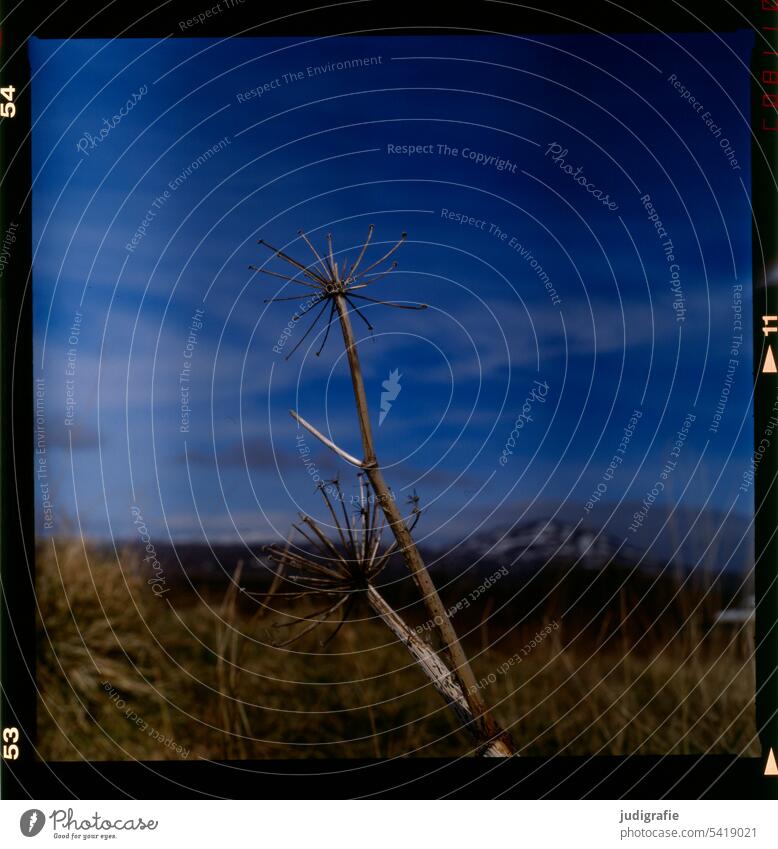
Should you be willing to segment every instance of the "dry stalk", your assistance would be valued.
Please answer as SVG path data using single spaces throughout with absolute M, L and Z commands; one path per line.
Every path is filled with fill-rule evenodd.
M 367 599 L 370 606 L 387 626 L 405 646 L 438 692 L 454 712 L 459 720 L 465 727 L 472 722 L 472 713 L 458 681 L 435 651 L 410 628 L 378 592 L 375 587 L 370 586 L 367 591 Z M 484 756 L 503 757 L 507 754 L 501 740 L 496 739 L 486 743 L 481 752 Z
M 353 310 L 372 332 L 372 325 L 359 308 L 356 300 L 402 309 L 425 309 L 426 304 L 405 304 L 376 299 L 364 294 L 364 290 L 394 270 L 396 261 L 387 269 L 369 278 L 369 273 L 386 261 L 405 242 L 406 234 L 384 255 L 362 271 L 358 271 L 372 237 L 373 225 L 356 261 L 351 266 L 344 260 L 342 270 L 333 256 L 332 235 L 328 235 L 328 248 L 324 259 L 301 230 L 300 235 L 314 255 L 315 263 L 305 265 L 263 241 L 276 255 L 298 270 L 292 277 L 260 269 L 255 270 L 303 287 L 314 292 L 313 302 L 323 304 L 313 322 L 288 356 L 293 355 L 329 307 L 329 315 L 322 345 L 316 353 L 320 354 L 327 340 L 333 321 L 337 316 L 347 355 L 360 430 L 363 455 L 361 460 L 347 453 L 294 411 L 289 411 L 297 422 L 345 461 L 359 468 L 368 480 L 395 540 L 394 548 L 401 553 L 421 595 L 431 620 L 435 623 L 452 669 L 431 649 L 421 652 L 415 642 L 406 640 L 407 626 L 381 599 L 370 583 L 373 576 L 365 577 L 368 598 L 385 623 L 402 639 L 425 672 L 481 746 L 491 754 L 506 756 L 515 755 L 515 748 L 508 734 L 492 718 L 481 695 L 470 665 L 411 533 L 390 492 L 377 458 L 360 362 L 350 316 Z M 347 604 L 338 587 L 334 603 L 322 611 L 326 619 Z M 270 302 L 297 298 L 270 298 Z M 312 520 L 303 520 L 315 531 Z M 325 548 L 332 548 L 332 544 L 325 542 Z
M 217 622 L 216 670 L 219 695 L 219 704 L 224 736 L 224 756 L 228 758 L 234 755 L 238 758 L 246 759 L 247 755 L 244 740 L 251 737 L 250 724 L 243 704 L 238 693 L 238 673 L 241 668 L 239 660 L 242 644 L 238 639 L 237 609 L 238 589 L 243 569 L 242 559 L 237 565 L 223 599 Z

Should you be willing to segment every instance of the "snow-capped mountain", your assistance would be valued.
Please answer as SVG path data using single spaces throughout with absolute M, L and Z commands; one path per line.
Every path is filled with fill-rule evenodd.
M 497 529 L 476 534 L 456 545 L 435 552 L 436 557 L 447 562 L 467 560 L 480 571 L 483 567 L 507 566 L 514 570 L 534 570 L 556 563 L 563 562 L 587 569 L 599 569 L 609 565 L 639 565 L 647 570 L 656 568 L 657 558 L 647 556 L 628 542 L 606 533 L 598 533 L 576 522 L 540 519 L 524 523 L 512 528 Z

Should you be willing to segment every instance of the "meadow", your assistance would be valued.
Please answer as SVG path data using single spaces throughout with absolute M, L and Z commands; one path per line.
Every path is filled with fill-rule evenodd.
M 360 604 L 327 647 L 320 629 L 284 649 L 275 646 L 284 630 L 273 627 L 307 611 L 262 602 L 238 588 L 248 583 L 242 565 L 234 583 L 173 586 L 164 597 L 152 593 L 138 553 L 128 548 L 117 557 L 73 539 L 40 546 L 37 557 L 38 633 L 38 750 L 44 760 L 340 758 L 455 757 L 469 754 L 472 746 L 427 680 L 384 626 Z M 567 588 L 548 576 L 546 590 L 505 577 L 454 618 L 483 693 L 501 724 L 510 729 L 521 755 L 759 753 L 755 736 L 753 638 L 750 628 L 713 626 L 713 610 L 721 601 L 714 594 L 667 577 L 660 582 L 618 574 L 611 577 L 613 603 L 588 618 L 584 585 L 600 600 L 608 596 L 592 574 L 581 572 Z M 450 581 L 441 594 L 451 606 L 473 591 L 465 582 Z M 404 614 L 425 634 L 422 611 L 405 603 Z M 402 607 L 406 589 L 400 581 L 393 589 L 395 605 Z

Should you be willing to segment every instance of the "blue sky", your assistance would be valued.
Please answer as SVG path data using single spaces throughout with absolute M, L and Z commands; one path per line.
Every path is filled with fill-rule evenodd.
M 747 113 L 749 33 L 726 35 L 525 38 L 412 36 L 396 38 L 69 41 L 32 41 L 35 370 L 46 384 L 46 440 L 55 529 L 128 539 L 134 533 L 130 508 L 137 504 L 158 539 L 258 540 L 285 533 L 297 509 L 321 512 L 287 409 L 294 407 L 352 453 L 358 453 L 358 433 L 341 338 L 334 331 L 319 359 L 313 334 L 289 362 L 272 350 L 296 307 L 263 299 L 298 291 L 247 269 L 268 259 L 259 237 L 310 260 L 297 232 L 302 227 L 320 247 L 331 230 L 338 255 L 354 256 L 371 222 L 376 226 L 373 260 L 407 230 L 398 270 L 375 286 L 374 296 L 430 304 L 423 313 L 366 305 L 374 335 L 354 316 L 380 458 L 400 498 L 415 487 L 427 508 L 422 535 L 449 540 L 489 525 L 559 511 L 603 528 L 616 504 L 639 502 L 655 484 L 686 416 L 697 416 L 655 511 L 682 504 L 748 514 L 751 496 L 737 493 L 751 445 L 749 141 Z M 717 432 L 709 430 L 731 359 L 734 285 L 743 285 L 743 351 Z M 640 197 L 648 193 L 673 245 L 686 315 L 678 322 L 667 259 Z M 643 414 L 601 504 L 585 515 L 581 507 L 600 482 L 635 408 Z M 203 312 L 190 358 L 190 432 L 181 434 L 180 379 L 195 309 Z M 506 464 L 498 461 L 536 379 L 549 385 L 545 402 L 535 401 Z M 382 384 L 398 368 L 402 387 L 381 427 L 377 427 Z M 350 471 L 310 438 L 311 457 L 322 475 Z M 610 210 L 559 166 L 567 163 L 618 206 Z M 367 56 L 372 64 L 314 74 L 306 69 Z M 410 156 L 389 152 L 388 145 L 430 145 L 432 152 Z M 469 158 L 468 151 L 516 163 L 503 171 Z M 704 108 L 696 110 L 667 79 L 673 74 Z M 214 145 L 219 147 L 171 191 L 170 184 Z M 75 401 L 72 425 L 64 423 L 68 385 Z M 567 151 L 561 164 L 546 153 L 553 142 Z M 75 347 L 69 331 L 77 311 L 83 316 Z M 486 225 L 457 224 L 444 209 Z M 547 274 L 559 303 L 545 289 L 537 267 Z M 740 169 L 732 168 L 721 139 L 726 138 Z M 74 375 L 64 374 L 74 348 Z M 284 352 L 304 333 L 304 320 Z

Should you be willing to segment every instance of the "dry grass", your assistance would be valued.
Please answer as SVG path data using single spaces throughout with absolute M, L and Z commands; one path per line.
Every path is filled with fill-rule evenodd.
M 285 649 L 271 647 L 268 625 L 277 620 L 245 602 L 237 591 L 199 600 L 175 587 L 164 598 L 154 596 L 131 556 L 112 562 L 69 541 L 41 550 L 38 560 L 38 597 L 45 628 L 39 627 L 39 749 L 43 759 L 166 759 L 184 757 L 173 746 L 180 746 L 190 758 L 232 758 L 458 756 L 469 746 L 442 701 L 401 645 L 387 643 L 391 636 L 379 621 L 349 622 L 328 649 L 320 649 L 316 633 Z M 689 626 L 662 650 L 635 655 L 626 641 L 611 641 L 604 650 L 566 640 L 564 623 L 522 654 L 536 628 L 515 631 L 492 649 L 489 630 L 483 627 L 467 645 L 477 675 L 500 723 L 510 726 L 522 754 L 755 752 L 754 681 L 748 638 L 715 631 L 706 638 Z

